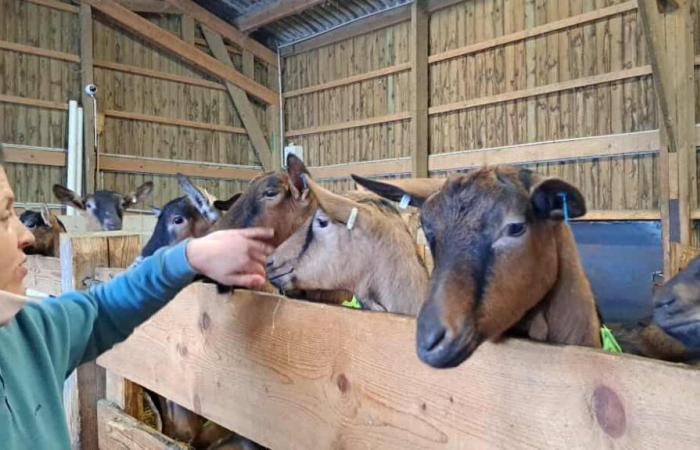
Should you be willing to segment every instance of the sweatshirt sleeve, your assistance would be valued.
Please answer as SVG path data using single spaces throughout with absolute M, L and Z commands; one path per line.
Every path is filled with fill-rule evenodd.
M 135 328 L 153 315 L 194 279 L 196 273 L 186 258 L 187 240 L 173 247 L 161 249 L 133 269 L 123 273 L 108 282 L 99 285 L 85 292 L 75 291 L 25 307 L 35 310 L 26 312 L 40 316 L 34 318 L 41 321 L 47 346 L 58 372 L 65 367 L 64 377 L 82 363 L 92 360 L 129 336 Z

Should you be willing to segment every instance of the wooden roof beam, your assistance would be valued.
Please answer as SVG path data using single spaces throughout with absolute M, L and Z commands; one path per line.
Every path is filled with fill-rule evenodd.
M 300 13 L 315 6 L 325 2 L 327 0 L 277 0 L 268 5 L 254 10 L 235 19 L 234 24 L 241 32 L 250 32 L 262 27 L 270 23 L 278 21 L 286 17 Z
M 269 105 L 278 103 L 279 97 L 277 93 L 247 77 L 233 68 L 206 54 L 193 45 L 181 39 L 175 35 L 161 28 L 135 13 L 120 5 L 113 0 L 82 0 L 121 25 L 121 26 L 151 43 L 172 53 L 193 66 L 225 81 L 229 82 Z
M 177 14 L 181 13 L 179 9 L 167 3 L 163 0 L 117 0 L 119 4 L 134 12 L 143 13 Z
M 197 4 L 190 0 L 166 0 L 167 3 L 179 9 L 182 13 L 190 15 L 197 21 L 207 26 L 214 31 L 218 33 L 224 38 L 239 46 L 243 49 L 249 51 L 259 59 L 273 67 L 277 67 L 277 57 L 276 53 L 243 33 L 228 23 Z

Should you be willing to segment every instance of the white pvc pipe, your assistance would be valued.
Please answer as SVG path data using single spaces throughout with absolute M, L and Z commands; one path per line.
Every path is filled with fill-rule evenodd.
M 76 192 L 83 196 L 83 183 L 84 161 L 84 138 L 83 134 L 84 124 L 84 112 L 83 107 L 78 107 L 78 113 L 77 130 L 78 142 L 76 154 Z
M 77 101 L 71 100 L 69 103 L 68 126 L 67 169 L 67 188 L 75 191 L 77 187 L 76 182 L 77 149 L 78 143 L 77 129 L 78 113 L 78 106 Z M 74 209 L 68 206 L 67 211 L 67 215 L 76 215 Z

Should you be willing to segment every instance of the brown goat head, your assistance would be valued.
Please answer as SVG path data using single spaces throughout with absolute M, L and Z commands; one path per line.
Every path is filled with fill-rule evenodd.
M 109 231 L 121 230 L 124 211 L 147 198 L 153 190 L 153 182 L 145 182 L 133 192 L 125 195 L 106 190 L 98 190 L 92 194 L 88 194 L 84 197 L 73 191 L 61 185 L 54 185 L 53 190 L 55 195 L 63 204 L 74 207 L 87 213 L 99 226 L 102 230 Z
M 666 333 L 683 345 L 688 359 L 695 359 L 700 358 L 700 257 L 696 257 L 686 267 L 663 286 L 655 290 L 653 301 L 654 307 L 653 322 Z
M 599 346 L 599 326 L 592 292 L 583 273 L 570 229 L 563 221 L 562 193 L 566 195 L 569 218 L 585 215 L 585 199 L 575 187 L 559 179 L 543 179 L 530 170 L 501 165 L 454 176 L 442 182 L 439 189 L 428 194 L 426 186 L 437 181 L 418 180 L 416 189 L 411 188 L 411 180 L 385 183 L 354 177 L 360 185 L 395 200 L 410 194 L 412 205 L 421 206 L 421 223 L 435 262 L 427 299 L 418 316 L 417 353 L 424 362 L 435 367 L 449 367 L 459 365 L 485 340 L 497 340 L 508 331 L 522 331 L 534 339 L 552 342 Z
M 33 246 L 24 249 L 25 253 L 47 256 L 58 256 L 60 244 L 60 233 L 67 231 L 64 226 L 56 216 L 48 209 L 47 205 L 43 205 L 40 212 L 32 211 L 25 211 L 21 214 L 20 219 L 24 226 L 30 230 L 34 236 L 35 242 Z
M 268 278 L 274 285 L 283 290 L 295 289 L 312 290 L 343 290 L 355 293 L 366 308 L 415 315 L 423 299 L 427 278 L 427 273 L 416 251 L 415 241 L 395 207 L 382 198 L 367 192 L 351 192 L 341 196 L 326 190 L 309 179 L 308 184 L 319 205 L 314 214 L 292 236 L 279 246 L 268 260 Z
M 316 206 L 316 200 L 309 194 L 309 190 L 305 180 L 308 176 L 308 172 L 302 160 L 295 156 L 290 154 L 287 159 L 287 169 L 263 175 L 254 179 L 246 190 L 216 224 L 212 230 L 248 228 L 253 227 L 267 227 L 275 229 L 275 237 L 271 243 L 276 246 L 280 244 L 295 232 L 309 217 L 313 212 Z

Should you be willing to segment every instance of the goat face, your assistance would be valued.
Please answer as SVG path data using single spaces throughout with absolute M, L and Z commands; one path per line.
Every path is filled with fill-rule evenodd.
M 253 180 L 246 190 L 215 226 L 213 230 L 228 229 L 236 229 L 254 227 L 267 227 L 275 230 L 275 236 L 271 244 L 276 246 L 280 244 L 295 232 L 312 215 L 317 203 L 309 193 L 305 179 L 308 175 L 307 169 L 299 158 L 290 154 L 287 160 L 287 170 L 263 175 Z
M 566 194 L 569 216 L 578 217 L 585 213 L 585 200 L 576 188 L 559 179 L 541 179 L 528 170 L 503 166 L 454 176 L 437 186 L 438 180 L 416 180 L 416 189 L 411 188 L 411 179 L 392 183 L 382 183 L 355 177 L 356 181 L 365 187 L 393 200 L 410 194 L 413 206 L 421 206 L 421 223 L 432 252 L 434 265 L 428 296 L 419 313 L 417 336 L 417 354 L 424 362 L 435 367 L 451 367 L 460 364 L 486 339 L 496 340 L 527 315 L 528 311 L 542 301 L 557 281 L 558 263 L 557 244 L 553 228 L 561 222 L 563 204 L 561 194 Z M 429 184 L 433 182 L 433 193 L 429 192 Z
M 25 211 L 20 215 L 20 220 L 25 227 L 31 231 L 35 239 L 34 245 L 24 249 L 25 254 L 36 254 L 46 256 L 57 256 L 58 252 L 60 232 L 65 232 L 65 228 L 55 215 L 49 211 L 45 204 L 40 212 L 34 211 Z
M 109 231 L 121 230 L 124 211 L 142 201 L 149 196 L 153 188 L 153 182 L 147 182 L 140 186 L 132 193 L 124 195 L 111 191 L 103 190 L 97 191 L 93 194 L 89 194 L 84 197 L 69 189 L 60 185 L 54 185 L 53 190 L 54 194 L 63 204 L 74 207 L 86 212 L 89 216 L 97 222 L 102 230 Z
M 654 323 L 669 335 L 681 343 L 685 348 L 687 354 L 692 357 L 700 357 L 700 257 L 696 257 L 685 269 L 663 286 L 655 291 L 653 302 L 654 306 Z

